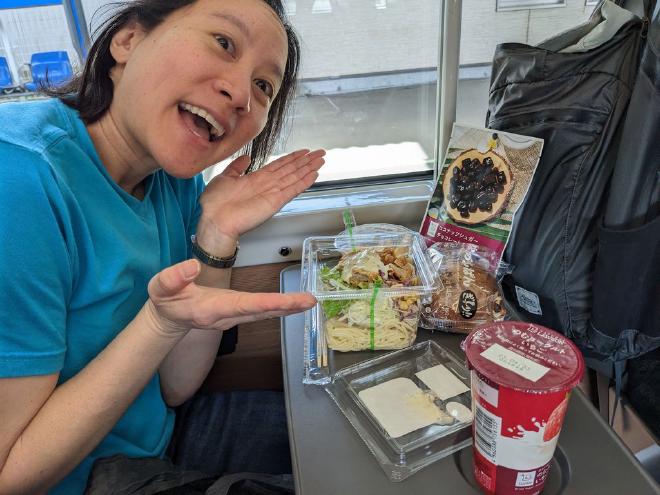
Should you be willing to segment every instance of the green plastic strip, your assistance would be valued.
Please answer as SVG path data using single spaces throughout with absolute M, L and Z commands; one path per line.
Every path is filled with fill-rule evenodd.
M 355 244 L 353 238 L 353 233 L 354 221 L 353 216 L 350 210 L 343 210 L 343 221 L 346 228 L 351 241 L 352 250 L 356 252 Z
M 378 292 L 381 285 L 380 280 L 377 280 L 374 285 L 374 288 L 370 304 L 370 349 L 374 351 L 375 345 L 375 303 Z

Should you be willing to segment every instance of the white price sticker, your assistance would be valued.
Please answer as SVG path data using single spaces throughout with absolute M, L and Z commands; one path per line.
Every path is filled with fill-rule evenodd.
M 498 344 L 494 344 L 481 353 L 481 356 L 500 366 L 513 372 L 531 381 L 536 382 L 547 373 L 550 369 L 531 360 L 521 355 L 514 351 L 505 348 Z

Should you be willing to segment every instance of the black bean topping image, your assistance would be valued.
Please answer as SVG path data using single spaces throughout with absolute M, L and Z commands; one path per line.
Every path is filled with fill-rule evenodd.
M 504 185 L 507 181 L 505 173 L 497 168 L 490 157 L 485 157 L 482 162 L 477 158 L 462 160 L 461 167 L 457 166 L 453 169 L 450 181 L 449 197 L 450 207 L 458 210 L 462 218 L 468 218 L 470 213 L 474 213 L 478 210 L 486 212 L 492 211 L 492 205 L 497 201 L 498 195 L 504 192 Z
M 442 182 L 442 196 L 446 209 L 446 214 L 458 224 L 477 225 L 488 221 L 503 212 L 513 188 L 514 180 L 510 166 L 505 159 L 492 150 L 483 153 L 475 149 L 467 149 L 452 162 L 443 177 Z

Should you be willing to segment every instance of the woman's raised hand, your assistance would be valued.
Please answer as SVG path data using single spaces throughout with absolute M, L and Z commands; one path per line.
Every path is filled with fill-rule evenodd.
M 200 263 L 196 260 L 190 259 L 167 268 L 155 275 L 148 284 L 149 299 L 144 308 L 151 327 L 160 335 L 166 337 L 179 337 L 184 335 L 192 328 L 222 330 L 228 329 L 240 323 L 293 314 L 311 308 L 317 301 L 312 295 L 305 293 L 280 294 L 276 293 L 249 293 L 206 287 L 197 285 L 193 281 L 200 271 Z
M 324 163 L 325 150 L 300 150 L 279 158 L 254 173 L 243 175 L 250 163 L 249 156 L 242 156 L 235 160 L 220 174 L 210 181 L 200 199 L 202 210 L 201 224 L 208 222 L 213 224 L 214 230 L 234 239 L 259 225 L 279 211 L 285 204 L 312 185 L 318 176 L 318 171 Z

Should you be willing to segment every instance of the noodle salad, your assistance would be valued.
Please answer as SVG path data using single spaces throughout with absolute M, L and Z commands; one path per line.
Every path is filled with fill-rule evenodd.
M 323 266 L 320 271 L 320 276 L 326 290 L 349 291 L 374 289 L 374 298 L 330 300 L 320 301 L 326 319 L 325 326 L 327 343 L 329 348 L 340 351 L 352 351 L 368 349 L 400 349 L 410 345 L 415 341 L 420 307 L 420 297 L 415 294 L 392 297 L 383 295 L 377 296 L 377 288 L 390 289 L 419 285 L 419 281 L 407 247 L 373 247 L 345 253 L 334 267 Z

